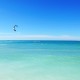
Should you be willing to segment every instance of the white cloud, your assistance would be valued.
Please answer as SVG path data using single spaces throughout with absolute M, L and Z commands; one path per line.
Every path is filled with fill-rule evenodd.
M 70 36 L 66 35 L 58 36 L 44 35 L 7 35 L 1 36 L 0 34 L 0 40 L 80 40 L 80 37 Z

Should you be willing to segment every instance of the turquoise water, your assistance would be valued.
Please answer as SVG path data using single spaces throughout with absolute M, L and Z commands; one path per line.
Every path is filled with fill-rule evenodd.
M 29 41 L 23 40 L 1 40 L 0 43 L 0 80 L 80 80 L 80 42 L 78 41 L 41 41 L 33 40 Z

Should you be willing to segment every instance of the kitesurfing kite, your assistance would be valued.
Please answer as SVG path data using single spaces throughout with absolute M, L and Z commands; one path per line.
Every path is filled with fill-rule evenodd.
M 18 25 L 14 25 L 13 30 L 16 31 L 16 27 L 18 27 Z

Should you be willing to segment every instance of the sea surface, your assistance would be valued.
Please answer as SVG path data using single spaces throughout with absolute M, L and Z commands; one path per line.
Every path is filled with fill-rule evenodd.
M 80 41 L 59 41 L 39 40 L 0 40 L 0 80 L 80 80 Z

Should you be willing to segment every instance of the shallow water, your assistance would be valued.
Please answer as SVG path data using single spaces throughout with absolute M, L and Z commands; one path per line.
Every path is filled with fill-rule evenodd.
M 80 42 L 78 41 L 41 41 L 33 40 L 29 41 L 23 40 L 1 40 L 0 43 L 0 80 L 80 80 Z

